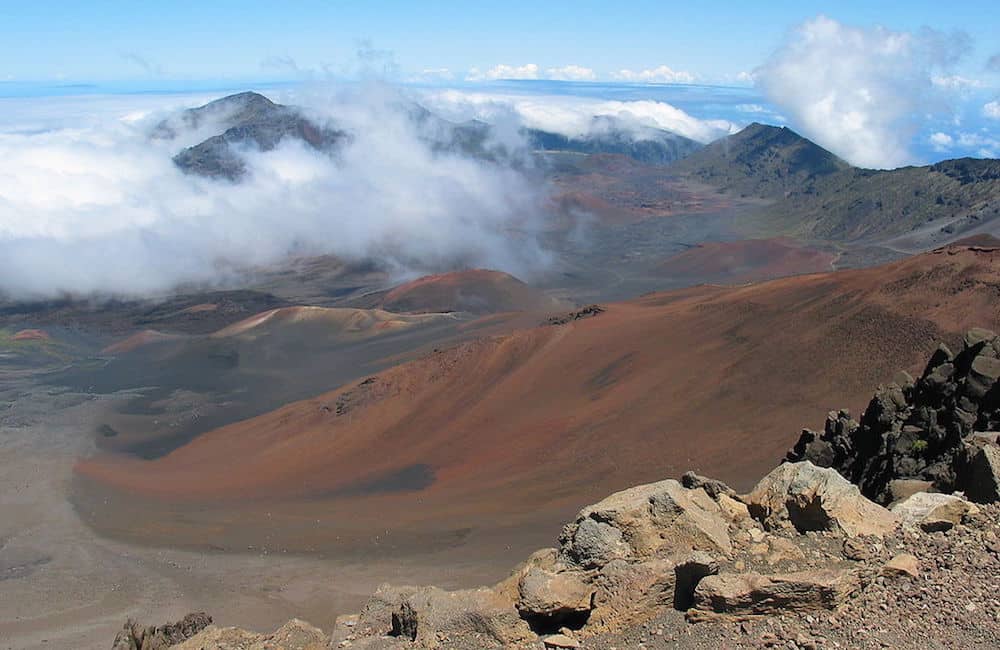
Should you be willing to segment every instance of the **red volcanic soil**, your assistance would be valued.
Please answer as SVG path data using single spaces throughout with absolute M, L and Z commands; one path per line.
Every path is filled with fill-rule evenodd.
M 834 254 L 803 246 L 784 238 L 756 239 L 727 242 L 711 242 L 702 244 L 682 252 L 668 259 L 658 267 L 657 271 L 673 278 L 703 281 L 734 283 L 752 282 L 792 275 L 830 271 L 836 258 Z
M 940 339 L 954 343 L 969 326 L 1000 327 L 1000 252 L 951 247 L 877 268 L 793 277 L 739 287 L 700 286 L 606 306 L 607 312 L 563 326 L 538 327 L 465 343 L 380 373 L 377 377 L 210 432 L 154 462 L 103 455 L 78 463 L 81 485 L 104 491 L 80 511 L 100 530 L 155 543 L 238 543 L 231 531 L 265 530 L 270 543 L 301 549 L 331 548 L 342 535 L 466 529 L 541 531 L 548 535 L 581 505 L 626 486 L 696 470 L 746 489 L 775 464 L 804 427 L 820 427 L 828 410 L 843 407 L 862 410 L 878 384 L 890 380 L 898 368 L 917 372 Z M 100 503 L 122 504 L 133 503 L 126 515 Z
M 982 234 L 973 235 L 953 242 L 950 246 L 961 246 L 978 247 L 995 248 L 1000 247 L 1000 239 L 988 233 L 980 233 Z
M 509 274 L 493 270 L 471 269 L 421 277 L 391 290 L 383 297 L 381 306 L 388 311 L 419 313 L 467 312 L 483 314 L 512 311 L 543 311 L 558 308 L 559 304 L 554 300 Z
M 103 348 L 102 353 L 109 354 L 122 354 L 130 352 L 142 347 L 155 343 L 180 339 L 182 336 L 173 334 L 165 333 L 154 330 L 147 329 L 138 332 L 122 340 Z
M 27 341 L 31 340 L 42 341 L 48 341 L 52 339 L 49 334 L 42 330 L 36 329 L 24 329 L 26 330 L 21 330 L 15 333 L 12 338 L 13 341 Z

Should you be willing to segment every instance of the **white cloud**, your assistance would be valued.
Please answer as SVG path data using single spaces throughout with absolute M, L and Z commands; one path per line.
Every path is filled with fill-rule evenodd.
M 596 80 L 596 75 L 593 69 L 581 66 L 571 64 L 562 67 L 548 68 L 546 72 L 546 78 L 554 80 L 577 81 L 591 81 Z
M 935 108 L 933 76 L 954 63 L 968 48 L 968 38 L 961 34 L 947 35 L 927 29 L 917 33 L 896 32 L 880 27 L 868 29 L 847 26 L 823 15 L 802 24 L 766 63 L 756 71 L 757 83 L 803 134 L 854 164 L 875 167 L 892 167 L 915 162 L 909 146 L 918 126 L 914 116 Z
M 662 65 L 655 68 L 636 71 L 628 69 L 623 69 L 611 74 L 613 78 L 621 81 L 641 83 L 693 83 L 697 77 L 692 73 L 685 71 L 676 71 L 666 65 Z
M 1000 156 L 1000 140 L 988 133 L 963 132 L 958 134 L 957 144 L 966 149 L 975 150 L 978 156 L 986 158 L 995 158 Z
M 936 132 L 929 137 L 930 142 L 935 151 L 942 152 L 949 151 L 954 143 L 953 137 L 943 132 Z
M 289 254 L 327 253 L 351 259 L 373 257 L 399 267 L 426 271 L 460 262 L 521 273 L 536 268 L 547 260 L 532 237 L 543 200 L 540 189 L 515 170 L 431 150 L 398 107 L 400 97 L 389 90 L 368 87 L 337 91 L 331 96 L 301 96 L 295 99 L 319 119 L 330 115 L 355 138 L 332 159 L 296 141 L 287 141 L 272 152 L 245 151 L 250 176 L 238 185 L 185 175 L 172 164 L 171 155 L 204 134 L 188 134 L 180 143 L 147 139 L 147 129 L 159 119 L 147 96 L 115 118 L 99 117 L 77 122 L 71 119 L 44 131 L 16 132 L 0 128 L 0 292 L 26 297 L 55 295 L 59 292 L 141 294 L 166 290 L 182 282 L 210 283 L 249 266 L 275 263 Z M 33 99 L 32 104 L 43 107 L 48 100 Z M 149 117 L 136 121 L 143 110 Z M 175 98 L 161 98 L 168 106 Z
M 700 142 L 708 142 L 736 131 L 737 127 L 729 121 L 699 119 L 668 103 L 649 100 L 633 101 L 604 100 L 574 96 L 512 95 L 446 90 L 424 94 L 422 101 L 430 109 L 454 120 L 459 121 L 475 118 L 492 123 L 506 125 L 509 130 L 514 130 L 521 125 L 562 134 L 571 137 L 581 137 L 592 132 L 595 116 L 612 116 L 618 118 L 623 125 L 635 127 L 638 134 L 644 126 L 671 131 Z
M 994 158 L 1000 154 L 1000 140 L 985 131 L 980 133 L 964 131 L 952 135 L 941 132 L 936 132 L 929 137 L 929 142 L 934 150 L 941 153 L 950 153 L 956 151 L 973 153 L 979 157 Z
M 934 85 L 945 89 L 958 90 L 978 88 L 982 88 L 984 85 L 982 81 L 965 77 L 958 75 L 935 75 L 930 78 Z
M 983 106 L 983 114 L 987 117 L 994 119 L 1000 119 L 1000 101 L 991 101 Z
M 472 81 L 507 80 L 530 80 L 539 78 L 539 65 L 532 63 L 519 66 L 514 66 L 503 64 L 499 64 L 489 69 L 484 72 L 475 67 L 471 68 L 465 80 Z
M 747 83 L 751 84 L 754 83 L 756 78 L 754 72 L 745 71 L 741 71 L 735 76 L 735 80 L 742 83 Z

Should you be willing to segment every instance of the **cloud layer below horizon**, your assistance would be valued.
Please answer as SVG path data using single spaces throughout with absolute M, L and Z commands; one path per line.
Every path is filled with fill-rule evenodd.
M 188 133 L 182 142 L 150 140 L 147 133 L 161 115 L 130 111 L 111 119 L 92 118 L 56 128 L 0 133 L 0 291 L 19 298 L 46 297 L 62 293 L 142 295 L 165 291 L 181 283 L 213 283 L 253 266 L 272 264 L 291 254 L 333 254 L 350 259 L 372 257 L 399 269 L 425 270 L 472 263 L 519 273 L 542 267 L 547 259 L 532 237 L 543 197 L 540 187 L 513 169 L 433 151 L 385 88 L 298 98 L 315 101 L 310 111 L 319 118 L 336 115 L 336 124 L 354 134 L 352 142 L 332 159 L 296 141 L 285 141 L 272 152 L 245 151 L 251 176 L 239 185 L 182 174 L 170 158 L 182 146 L 195 143 L 207 133 Z

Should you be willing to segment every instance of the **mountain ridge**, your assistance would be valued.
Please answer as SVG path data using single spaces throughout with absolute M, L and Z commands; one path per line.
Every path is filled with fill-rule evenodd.
M 865 169 L 852 166 L 788 128 L 755 123 L 736 133 L 711 144 L 666 168 L 728 192 L 772 201 L 762 212 L 776 233 L 816 240 L 857 244 L 891 242 L 911 252 L 929 249 L 974 233 L 1000 233 L 1000 160 L 967 158 L 951 159 L 924 166 L 909 166 L 888 170 Z

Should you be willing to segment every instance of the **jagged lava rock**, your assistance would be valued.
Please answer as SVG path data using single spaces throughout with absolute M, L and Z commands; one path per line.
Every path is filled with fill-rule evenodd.
M 845 411 L 829 415 L 823 433 L 805 430 L 785 459 L 793 462 L 808 460 L 820 466 L 834 468 L 859 487 L 866 496 L 884 504 L 898 498 L 891 486 L 901 479 L 931 482 L 935 490 L 946 493 L 965 488 L 970 481 L 981 482 L 989 451 L 979 455 L 967 445 L 976 432 L 1000 430 L 1000 339 L 990 330 L 974 328 L 965 335 L 960 352 L 956 355 L 944 344 L 932 355 L 921 377 L 915 381 L 905 375 L 878 389 L 858 423 Z M 1000 493 L 987 487 L 980 492 L 974 487 L 976 501 L 988 502 L 1000 499 Z M 987 472 L 997 476 L 995 463 Z
M 982 444 L 966 445 L 962 476 L 959 480 L 959 486 L 971 500 L 981 503 L 989 503 L 1000 501 L 1000 448 L 994 443 L 986 442 Z

